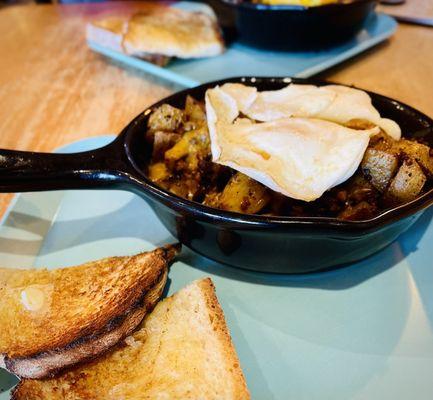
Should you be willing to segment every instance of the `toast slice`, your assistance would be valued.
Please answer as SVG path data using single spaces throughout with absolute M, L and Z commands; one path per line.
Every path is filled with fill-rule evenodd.
M 0 366 L 21 377 L 28 378 L 39 378 L 50 376 L 64 368 L 101 354 L 127 336 L 138 326 L 146 314 L 151 311 L 161 296 L 166 282 L 168 265 L 178 250 L 178 246 L 168 246 L 130 257 L 112 257 L 73 267 L 49 271 L 45 269 L 37 270 L 0 269 Z
M 194 58 L 215 56 L 224 52 L 225 48 L 220 29 L 215 14 L 211 8 L 206 12 L 192 12 L 167 6 L 156 6 L 134 14 L 129 17 L 124 16 L 114 17 L 106 17 L 87 24 L 86 37 L 88 41 L 109 49 L 137 57 L 161 66 L 166 65 L 172 57 L 185 58 Z
M 204 399 L 245 400 L 250 398 L 243 374 L 225 322 L 223 312 L 218 302 L 212 281 L 207 278 L 192 283 L 172 296 L 158 303 L 153 312 L 145 318 L 139 329 L 121 343 L 112 351 L 89 364 L 80 366 L 55 378 L 44 380 L 23 380 L 14 391 L 12 399 L 17 400 L 29 399 L 34 400 L 76 400 L 80 399 L 93 400 L 120 399 L 124 400 L 155 399 Z
M 86 29 L 86 38 L 90 41 L 112 50 L 120 52 L 123 52 L 122 41 L 123 35 L 127 29 L 127 19 L 120 17 L 107 17 L 87 24 Z
M 94 43 L 114 51 L 121 52 L 125 52 L 123 41 L 123 37 L 128 28 L 128 19 L 125 17 L 106 17 L 87 24 L 86 31 L 86 39 L 90 42 Z M 171 58 L 157 53 L 151 54 L 141 51 L 134 51 L 132 48 L 130 54 L 160 66 L 165 66 Z
M 151 54 L 160 54 L 171 57 L 186 58 L 195 58 L 215 56 L 224 52 L 224 43 L 215 17 L 202 12 L 190 12 L 170 7 L 160 7 L 144 12 L 140 12 L 133 15 L 128 22 L 128 27 L 123 37 L 123 45 L 126 53 L 134 55 L 142 53 Z

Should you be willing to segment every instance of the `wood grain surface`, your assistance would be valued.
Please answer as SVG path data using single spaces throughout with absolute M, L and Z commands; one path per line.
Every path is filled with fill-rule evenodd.
M 0 148 L 11 148 L 24 150 L 51 151 L 57 147 L 83 138 L 110 133 L 118 133 L 132 118 L 149 105 L 178 89 L 173 85 L 133 69 L 126 69 L 90 51 L 85 44 L 84 31 L 86 22 L 106 13 L 128 13 L 134 10 L 152 6 L 150 2 L 140 3 L 115 2 L 72 5 L 39 5 L 9 6 L 0 8 Z M 433 116 L 433 29 L 419 26 L 400 25 L 395 36 L 385 43 L 323 74 L 322 77 L 339 82 L 352 84 L 399 99 Z M 11 195 L 0 195 L 0 216 L 10 200 Z

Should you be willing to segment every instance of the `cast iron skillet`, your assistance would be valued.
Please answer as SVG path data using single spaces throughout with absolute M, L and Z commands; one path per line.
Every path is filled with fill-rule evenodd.
M 136 117 L 111 144 L 93 151 L 71 154 L 48 154 L 7 150 L 0 150 L 0 192 L 34 191 L 68 189 L 122 189 L 131 191 L 145 199 L 168 230 L 184 244 L 197 252 L 215 260 L 237 267 L 259 271 L 283 273 L 302 273 L 327 269 L 356 261 L 368 256 L 387 246 L 414 223 L 423 211 L 433 203 L 433 188 L 412 202 L 389 210 L 370 220 L 355 222 L 343 221 L 332 218 L 308 217 L 274 217 L 242 214 L 217 210 L 176 196 L 160 188 L 148 180 L 143 172 L 151 154 L 151 147 L 145 140 L 147 121 L 152 109 L 164 103 L 183 108 L 186 95 L 190 94 L 197 99 L 203 99 L 207 88 L 227 82 L 241 82 L 255 86 L 260 90 L 274 90 L 287 86 L 288 78 L 233 78 L 203 85 L 177 93 L 162 100 Z M 430 118 L 406 105 L 386 97 L 370 93 L 374 104 L 383 116 L 396 120 L 400 125 L 406 137 L 422 137 L 433 146 L 433 122 Z M 311 80 L 292 79 L 296 83 L 318 83 Z
M 254 3 L 247 0 L 221 0 L 225 3 L 232 5 L 236 15 L 236 25 L 239 35 L 239 39 L 250 46 L 275 50 L 289 50 L 294 51 L 317 50 L 338 44 L 350 39 L 361 29 L 368 16 L 374 17 L 372 12 L 377 4 L 377 0 L 345 0 L 340 3 L 311 7 L 307 7 L 296 5 L 270 5 Z

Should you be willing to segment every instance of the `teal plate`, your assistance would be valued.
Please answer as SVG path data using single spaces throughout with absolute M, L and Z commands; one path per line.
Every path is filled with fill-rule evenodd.
M 373 257 L 345 268 L 329 272 L 297 276 L 262 274 L 235 269 L 215 263 L 184 248 L 179 260 L 172 266 L 169 276 L 169 295 L 196 279 L 209 275 L 214 281 L 253 399 L 264 400 L 280 399 L 313 400 L 408 399 L 431 400 L 433 396 L 433 237 L 432 210 L 427 210 L 415 225 L 396 242 Z M 0 228 L 0 264 L 7 267 L 46 267 L 53 268 L 73 265 L 108 256 L 132 254 L 174 241 L 145 201 L 130 193 L 118 191 L 68 191 L 23 194 L 16 197 Z M 112 140 L 112 136 L 80 141 L 64 148 L 64 152 L 82 151 L 101 146 Z M 0 400 L 9 399 L 9 390 L 17 380 L 4 371 L 0 371 Z
M 397 23 L 393 18 L 384 14 L 373 14 L 366 22 L 364 27 L 354 38 L 343 44 L 321 51 L 295 52 L 274 52 L 255 49 L 238 43 L 232 44 L 223 55 L 215 57 L 185 60 L 175 59 L 165 67 L 160 67 L 148 62 L 109 49 L 92 42 L 87 43 L 91 49 L 123 64 L 165 79 L 185 87 L 193 87 L 203 83 L 235 76 L 289 76 L 306 78 L 323 71 L 344 61 L 374 46 L 390 37 L 396 31 Z M 197 10 L 197 3 L 181 2 L 184 8 L 191 9 L 191 3 Z

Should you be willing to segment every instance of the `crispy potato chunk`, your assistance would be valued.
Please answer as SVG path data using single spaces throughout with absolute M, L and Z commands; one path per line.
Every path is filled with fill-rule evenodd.
M 160 162 L 156 163 L 153 163 L 149 165 L 148 176 L 150 180 L 156 183 L 162 182 L 163 181 L 169 179 L 170 175 L 171 175 L 164 162 Z
M 206 158 L 210 153 L 210 146 L 209 135 L 206 127 L 201 127 L 201 128 L 187 132 L 181 138 L 173 147 L 165 152 L 165 159 L 171 166 L 176 161 L 186 157 L 187 167 L 190 171 L 194 171 L 198 169 L 200 159 Z
M 408 202 L 416 198 L 420 193 L 426 181 L 426 177 L 418 163 L 414 160 L 408 159 L 410 160 L 405 160 L 399 169 L 396 175 L 391 182 L 386 194 L 386 201 L 392 203 L 401 203 Z
M 163 131 L 174 132 L 179 128 L 183 121 L 183 111 L 167 104 L 164 104 L 154 110 L 150 116 L 148 123 L 148 127 L 150 131 Z
M 369 148 L 373 148 L 377 150 L 380 150 L 385 151 L 391 154 L 397 155 L 398 153 L 397 149 L 394 148 L 394 144 L 396 143 L 396 140 L 387 135 L 385 132 L 381 131 L 380 133 L 374 136 L 370 139 Z
M 417 142 L 404 139 L 402 139 L 394 144 L 402 154 L 403 153 L 417 161 L 429 174 L 433 175 L 433 157 L 430 156 L 430 148 L 426 145 L 418 143 Z
M 193 132 L 189 132 L 184 134 L 182 138 L 171 148 L 165 152 L 164 158 L 169 162 L 172 161 L 176 161 L 188 155 L 189 150 L 190 146 L 190 141 L 192 137 Z
M 219 200 L 218 207 L 225 210 L 233 211 L 252 214 L 259 212 L 270 201 L 270 196 L 267 188 L 261 184 L 241 173 L 236 173 L 229 181 L 223 191 Z
M 173 193 L 181 197 L 185 198 L 189 200 L 193 200 L 195 196 L 200 189 L 198 181 L 194 179 L 183 178 L 175 181 L 169 186 L 169 190 Z
M 393 176 L 396 172 L 398 167 L 398 158 L 394 155 L 384 151 L 368 148 L 365 153 L 361 165 L 362 172 L 375 188 L 381 192 L 384 192 Z
M 153 146 L 152 159 L 155 161 L 163 158 L 165 152 L 176 144 L 182 137 L 179 133 L 160 131 L 155 131 L 153 141 Z
M 187 96 L 185 105 L 184 116 L 184 122 L 186 130 L 192 130 L 207 124 L 205 110 L 203 104 L 198 102 L 190 96 Z

